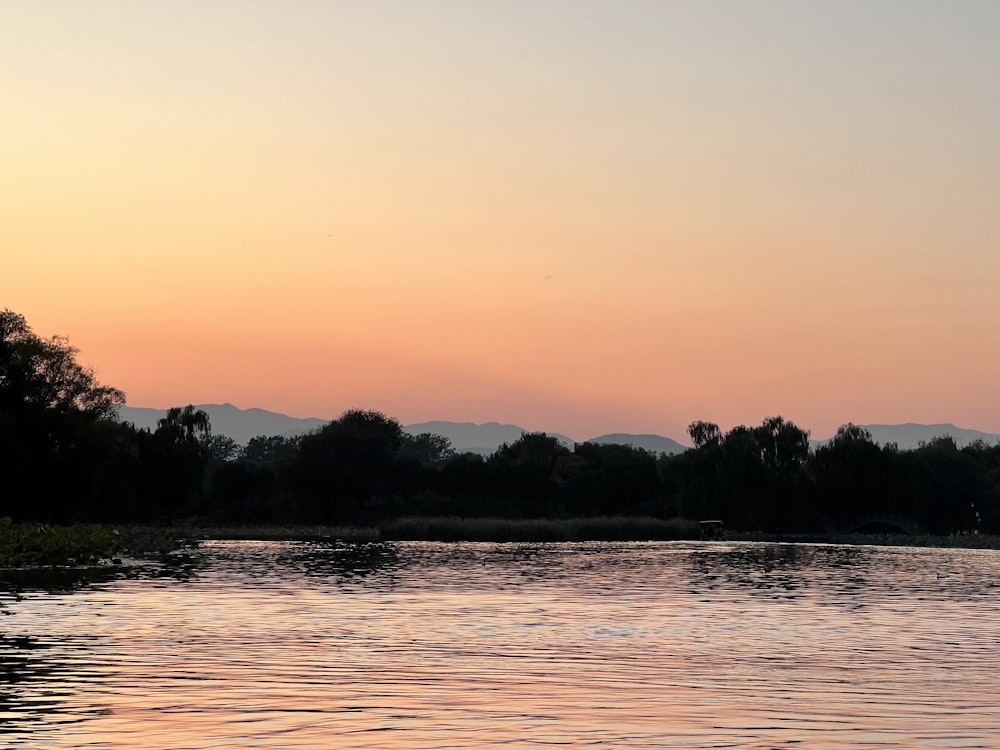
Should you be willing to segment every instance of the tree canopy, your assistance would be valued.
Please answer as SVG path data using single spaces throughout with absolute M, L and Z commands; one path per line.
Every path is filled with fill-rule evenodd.
M 28 325 L 23 315 L 5 309 L 0 314 L 0 410 L 9 412 L 32 408 L 63 412 L 73 410 L 98 418 L 115 416 L 115 407 L 125 403 L 125 394 L 118 389 L 100 384 L 91 369 L 77 362 L 78 349 L 70 345 L 67 338 L 58 335 L 47 339 L 36 335 Z
M 729 528 L 790 533 L 823 533 L 897 525 L 937 533 L 1000 532 L 1000 445 L 977 443 L 962 447 L 949 437 L 937 438 L 910 452 L 876 444 L 865 429 L 847 423 L 827 444 L 811 447 L 808 432 L 777 415 L 756 426 L 739 425 L 724 433 L 716 424 L 696 420 L 688 428 L 694 447 L 678 455 L 657 455 L 626 445 L 565 444 L 545 433 L 526 433 L 487 456 L 455 452 L 446 437 L 431 434 L 407 435 L 397 420 L 371 409 L 352 409 L 313 432 L 298 437 L 258 436 L 242 447 L 224 435 L 213 435 L 207 414 L 190 405 L 173 407 L 152 431 L 112 419 L 125 394 L 99 382 L 65 337 L 35 335 L 22 315 L 6 310 L 0 313 L 0 517 L 42 521 L 162 521 L 204 517 L 233 522 L 371 523 L 406 515 L 549 517 L 616 515 L 722 519 Z
M 0 475 L 0 496 L 6 500 L 7 512 L 67 518 L 72 516 L 74 502 L 93 500 L 101 458 L 113 452 L 117 437 L 117 429 L 105 429 L 100 423 L 115 415 L 117 406 L 125 402 L 124 394 L 118 389 L 99 383 L 92 370 L 77 361 L 78 350 L 63 337 L 42 338 L 31 329 L 23 315 L 5 309 L 0 314 L 0 452 L 5 468 Z

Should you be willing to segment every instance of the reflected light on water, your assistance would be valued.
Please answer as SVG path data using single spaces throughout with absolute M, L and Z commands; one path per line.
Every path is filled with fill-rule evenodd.
M 1000 746 L 1000 716 L 994 686 L 1000 663 L 998 586 L 1000 554 L 988 551 L 740 544 L 569 544 L 523 545 L 414 543 L 347 545 L 289 542 L 206 542 L 181 565 L 139 569 L 112 580 L 55 591 L 22 583 L 0 594 L 0 747 L 204 748 L 213 747 L 487 747 L 561 744 L 598 747 L 827 747 L 891 745 L 973 747 Z

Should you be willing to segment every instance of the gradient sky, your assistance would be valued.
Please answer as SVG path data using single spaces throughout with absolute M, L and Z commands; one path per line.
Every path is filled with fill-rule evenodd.
M 329 419 L 354 406 L 379 409 L 407 423 L 432 419 L 510 422 L 584 438 L 613 430 L 681 436 L 694 418 L 730 426 L 780 414 L 824 438 L 843 423 L 945 422 L 1000 433 L 1000 3 L 990 1 L 478 2 L 33 1 L 0 6 L 0 305 L 24 314 L 39 335 L 66 334 L 103 381 L 124 389 L 134 407 L 222 401 Z

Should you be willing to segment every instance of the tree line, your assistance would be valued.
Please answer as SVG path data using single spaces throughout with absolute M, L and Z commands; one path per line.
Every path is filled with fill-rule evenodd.
M 445 437 L 431 434 L 409 435 L 396 420 L 377 411 L 352 409 L 315 431 L 298 437 L 258 436 L 243 446 L 213 432 L 207 415 L 191 406 L 171 408 L 154 430 L 138 429 L 115 418 L 124 393 L 99 383 L 64 337 L 37 337 L 22 316 L 7 310 L 0 315 L 0 516 L 47 522 L 173 522 L 195 518 L 221 523 L 290 523 L 371 524 L 397 517 L 418 515 L 523 518 L 623 515 L 722 520 L 729 528 L 786 533 L 823 533 L 905 527 L 935 533 L 1000 533 L 1000 446 L 979 442 L 959 448 L 950 437 L 940 437 L 910 452 L 876 444 L 864 429 L 848 424 L 827 444 L 811 449 L 808 432 L 779 416 L 724 432 L 712 422 L 694 422 L 688 430 L 694 447 L 678 455 L 656 455 L 631 446 L 582 443 L 569 448 L 545 433 L 528 433 L 487 456 L 456 452 Z

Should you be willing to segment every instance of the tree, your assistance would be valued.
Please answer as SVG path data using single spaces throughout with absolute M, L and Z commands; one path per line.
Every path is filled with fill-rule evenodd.
M 493 473 L 497 486 L 511 497 L 520 501 L 520 508 L 515 509 L 517 513 L 534 516 L 560 512 L 558 506 L 559 485 L 556 479 L 559 465 L 571 456 L 570 451 L 555 438 L 543 432 L 534 433 L 526 432 L 513 443 L 501 445 L 488 459 L 488 464 Z
M 169 435 L 178 442 L 200 442 L 208 439 L 211 434 L 211 426 L 208 414 L 202 410 L 196 410 L 192 404 L 184 407 L 174 407 L 169 409 L 165 417 L 159 420 L 157 424 L 157 433 Z
M 753 429 L 764 470 L 766 487 L 759 519 L 765 528 L 777 530 L 813 530 L 819 526 L 819 517 L 805 468 L 810 454 L 809 432 L 798 427 L 794 423 L 779 416 L 766 418 L 761 425 Z
M 492 479 L 492 472 L 483 456 L 472 452 L 465 452 L 457 455 L 442 468 L 437 485 L 447 498 L 445 513 L 471 516 L 504 515 L 508 510 L 495 483 Z
M 780 416 L 766 418 L 759 427 L 736 426 L 723 436 L 716 424 L 699 421 L 691 423 L 688 431 L 696 448 L 675 459 L 660 461 L 660 470 L 668 490 L 669 503 L 676 512 L 704 519 L 721 518 L 730 526 L 766 530 L 813 530 L 818 524 L 818 517 L 811 501 L 811 492 L 805 467 L 809 454 L 808 433 Z
M 716 424 L 699 420 L 691 423 L 688 428 L 688 433 L 691 438 L 695 448 L 702 448 L 718 444 L 721 441 L 722 435 L 720 428 Z
M 521 467 L 541 477 L 550 477 L 559 457 L 569 454 L 569 450 L 559 442 L 557 438 L 550 436 L 543 432 L 524 432 L 519 439 L 510 444 L 505 443 L 498 448 L 490 458 L 492 462 L 513 467 Z
M 827 444 L 819 446 L 809 464 L 823 516 L 829 524 L 842 529 L 850 529 L 854 523 L 868 515 L 903 512 L 904 508 L 899 503 L 901 493 L 895 485 L 893 467 L 897 463 L 895 451 L 876 444 L 867 429 L 849 423 L 840 427 L 835 436 Z
M 92 370 L 77 362 L 78 350 L 64 337 L 43 338 L 33 332 L 23 315 L 5 309 L 0 314 L 0 454 L 5 462 L 0 478 L 0 497 L 6 502 L 0 513 L 23 518 L 58 521 L 76 520 L 85 511 L 93 489 L 100 484 L 95 477 L 99 465 L 84 458 L 104 439 L 106 431 L 95 430 L 95 424 L 112 417 L 126 398 L 120 390 L 100 384 Z
M 723 481 L 721 475 L 722 458 L 721 449 L 722 434 L 717 424 L 703 421 L 697 421 L 690 424 L 687 430 L 695 447 L 676 456 L 662 456 L 659 462 L 659 474 L 668 495 L 668 504 L 674 514 L 695 519 L 719 519 L 727 516 L 723 501 Z
M 448 438 L 434 433 L 421 433 L 415 436 L 404 432 L 398 458 L 417 461 L 426 466 L 440 468 L 454 458 L 456 454 Z
M 662 515 L 664 511 L 662 487 L 657 471 L 656 459 L 653 454 L 630 445 L 614 444 L 580 443 L 575 446 L 574 456 L 579 462 L 565 489 L 567 510 L 573 515 L 625 515 L 629 514 Z
M 276 502 L 275 485 L 275 474 L 269 466 L 244 460 L 224 462 L 214 465 L 207 480 L 209 509 L 213 516 L 240 523 L 253 522 L 279 522 L 287 520 Z
M 719 479 L 719 517 L 732 527 L 763 529 L 768 503 L 768 474 L 763 458 L 763 454 L 756 429 L 739 424 L 727 432 L 721 443 L 716 474 Z
M 229 436 L 220 434 L 211 434 L 202 440 L 203 447 L 211 461 L 218 462 L 230 462 L 236 458 L 241 454 L 242 450 L 241 446 Z
M 201 509 L 205 472 L 210 456 L 211 425 L 207 413 L 188 405 L 169 409 L 165 417 L 158 421 L 157 429 L 151 434 L 145 431 L 139 433 L 140 479 L 143 497 L 147 500 L 144 510 L 147 518 L 167 518 L 197 514 Z
M 932 533 L 944 534 L 978 529 L 975 507 L 986 508 L 989 496 L 989 474 L 986 466 L 977 459 L 974 451 L 959 450 L 953 436 L 937 436 L 910 452 L 902 459 L 904 475 L 908 485 L 905 492 L 906 509 L 925 528 Z
M 241 458 L 248 461 L 265 464 L 273 463 L 289 456 L 298 446 L 300 438 L 291 438 L 279 435 L 265 436 L 261 435 L 250 439 L 242 451 Z
M 793 423 L 779 416 L 766 418 L 760 426 L 753 431 L 761 451 L 762 460 L 769 469 L 778 473 L 785 473 L 797 471 L 806 461 L 809 455 L 809 432 L 799 428 Z
M 402 428 L 398 421 L 374 410 L 352 409 L 318 430 L 302 437 L 298 451 L 290 459 L 289 482 L 300 503 L 301 520 L 328 523 L 368 521 L 378 512 L 377 506 L 392 496 L 392 463 L 403 442 Z
M 92 370 L 77 362 L 78 349 L 70 345 L 66 337 L 56 336 L 46 339 L 34 334 L 23 316 L 6 309 L 0 313 L 0 410 L 8 413 L 28 409 L 40 409 L 59 412 L 76 411 L 93 418 L 115 417 L 117 406 L 125 403 L 125 394 L 120 390 L 98 383 Z

